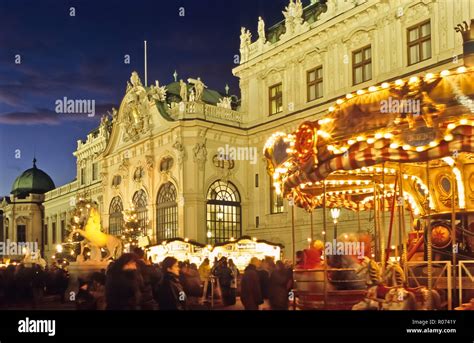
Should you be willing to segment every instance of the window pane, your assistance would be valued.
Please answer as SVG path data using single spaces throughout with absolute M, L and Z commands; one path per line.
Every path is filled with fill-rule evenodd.
M 370 47 L 366 49 L 365 50 L 365 55 L 364 59 L 366 60 L 370 59 L 371 55 L 371 49 Z
M 317 69 L 317 76 L 320 80 L 322 77 L 322 68 L 318 68 L 320 69 Z
M 316 87 L 317 86 L 313 85 L 309 87 L 309 98 L 308 100 L 310 101 L 315 99 L 316 97 Z
M 318 98 L 323 96 L 323 83 L 321 82 L 317 84 L 317 88 L 316 97 Z
M 364 81 L 366 81 L 372 79 L 372 67 L 371 63 L 364 65 L 365 71 L 365 77 Z
M 316 72 L 314 71 L 313 71 L 309 73 L 308 76 L 308 80 L 309 82 L 313 82 L 315 80 L 316 76 Z
M 410 63 L 413 64 L 418 62 L 419 60 L 419 50 L 418 45 L 415 45 L 410 47 Z
M 354 54 L 354 63 L 357 64 L 361 62 L 362 60 L 362 52 L 357 52 L 359 53 Z
M 430 23 L 428 23 L 424 24 L 421 28 L 422 33 L 422 37 L 426 37 L 426 36 L 430 35 L 431 31 L 430 27 L 431 29 Z
M 431 40 L 429 40 L 427 41 L 422 43 L 422 57 L 423 59 L 427 59 L 431 58 Z
M 409 31 L 409 42 L 411 42 L 417 39 L 418 39 L 418 32 L 419 32 L 418 28 L 414 28 Z
M 362 67 L 358 67 L 356 68 L 355 69 L 355 74 L 354 72 L 355 78 L 354 83 L 357 84 L 362 82 L 363 81 L 362 76 Z

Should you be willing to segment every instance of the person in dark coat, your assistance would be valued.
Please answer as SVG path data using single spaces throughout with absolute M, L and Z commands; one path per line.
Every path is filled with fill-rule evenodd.
M 138 259 L 135 254 L 126 253 L 116 260 L 113 265 L 108 271 L 106 285 L 106 310 L 136 310 L 140 309 L 141 296 L 140 292 L 142 280 L 141 276 L 137 269 L 137 261 Z
M 269 281 L 270 277 L 269 273 L 264 267 L 264 263 L 260 263 L 260 267 L 256 269 L 259 277 L 261 290 L 262 293 L 262 297 L 264 300 L 269 298 Z
M 160 310 L 186 310 L 186 295 L 182 286 L 179 280 L 179 276 L 180 270 L 177 259 L 173 257 L 166 257 L 162 263 L 162 267 L 163 279 L 159 288 L 158 295 L 158 301 Z
M 270 277 L 269 290 L 269 297 L 270 305 L 272 310 L 288 310 L 289 302 L 289 292 L 291 284 L 291 280 L 289 276 L 288 272 L 283 262 L 279 261 L 276 264 L 276 268 L 273 272 Z
M 245 310 L 259 310 L 259 305 L 263 304 L 263 299 L 260 286 L 260 280 L 257 271 L 257 267 L 260 261 L 256 258 L 252 258 L 250 264 L 246 268 L 242 277 L 241 284 L 241 301 L 244 306 Z
M 221 289 L 223 302 L 224 306 L 229 306 L 235 303 L 235 294 L 234 297 L 234 301 L 232 298 L 231 286 L 234 277 L 232 271 L 228 266 L 227 261 L 224 256 L 220 261 L 219 265 L 215 271 L 215 276 L 218 278 Z
M 140 291 L 141 293 L 141 299 L 140 308 L 143 310 L 152 310 L 156 309 L 157 305 L 154 297 L 161 281 L 161 272 L 153 266 L 145 256 L 144 251 L 140 248 L 136 247 L 133 252 L 138 256 L 137 264 L 137 268 L 143 280 Z

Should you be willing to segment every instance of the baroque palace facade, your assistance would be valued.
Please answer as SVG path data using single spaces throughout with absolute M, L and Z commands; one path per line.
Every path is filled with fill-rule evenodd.
M 83 197 L 98 202 L 103 227 L 111 234 L 119 235 L 123 221 L 122 211 L 134 207 L 141 223 L 145 226 L 151 245 L 176 236 L 210 244 L 246 235 L 291 247 L 291 209 L 274 190 L 262 155 L 265 142 L 276 131 L 293 132 L 302 121 L 321 117 L 337 99 L 357 90 L 389 81 L 429 72 L 436 72 L 462 65 L 462 37 L 453 29 L 457 24 L 474 17 L 474 0 L 343 0 L 313 1 L 305 6 L 298 0 L 291 0 L 283 11 L 284 20 L 271 27 L 265 28 L 264 18 L 260 18 L 254 40 L 246 28 L 241 29 L 240 64 L 232 71 L 240 81 L 241 98 L 239 102 L 204 87 L 201 79 L 178 82 L 162 87 L 158 84 L 144 88 L 137 74 L 133 73 L 119 108 L 103 119 L 99 128 L 87 135 L 86 141 L 80 141 L 74 154 L 77 159 L 77 177 L 75 181 L 60 187 L 18 197 L 16 191 L 0 205 L 4 218 L 3 238 L 18 239 L 21 225 L 21 238 L 40 241 L 47 259 L 54 254 L 56 245 L 65 239 L 68 214 L 76 199 Z M 295 212 L 297 250 L 306 247 L 309 235 L 310 215 L 298 208 Z M 343 211 L 340 220 L 339 232 L 355 231 L 358 222 L 355 213 Z M 321 233 L 321 210 L 316 210 L 314 216 L 315 233 Z M 364 223 L 371 223 L 370 213 L 363 213 Z M 249 158 L 251 151 L 257 151 L 256 163 Z M 234 147 L 239 154 L 228 154 Z M 37 202 L 27 201 L 29 197 L 36 197 Z M 286 249 L 287 258 L 292 249 Z

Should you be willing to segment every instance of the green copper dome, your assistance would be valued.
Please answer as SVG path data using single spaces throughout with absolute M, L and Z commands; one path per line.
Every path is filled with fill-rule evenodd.
M 18 177 L 17 177 L 12 186 L 12 194 L 18 197 L 22 197 L 27 195 L 31 193 L 36 194 L 43 194 L 55 188 L 55 184 L 54 183 L 48 174 L 41 170 L 36 167 L 36 158 L 33 161 L 33 167 L 25 171 Z

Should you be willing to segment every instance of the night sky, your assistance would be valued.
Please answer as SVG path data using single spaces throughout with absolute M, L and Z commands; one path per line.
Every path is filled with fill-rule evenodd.
M 0 196 L 9 194 L 14 179 L 23 171 L 31 167 L 34 154 L 38 160 L 37 165 L 51 176 L 57 187 L 75 179 L 75 159 L 71 153 L 76 149 L 78 139 L 85 139 L 88 132 L 98 125 L 101 114 L 113 106 L 117 108 L 124 94 L 126 83 L 132 71 L 137 70 L 144 83 L 143 41 L 148 40 L 148 84 L 159 79 L 161 85 L 172 82 L 174 69 L 178 71 L 178 78 L 201 77 L 209 88 L 223 92 L 226 82 L 230 87 L 230 93 L 239 95 L 238 80 L 230 73 L 234 65 L 234 55 L 238 54 L 240 27 L 244 26 L 252 30 L 254 40 L 257 36 L 257 20 L 259 15 L 265 19 L 267 28 L 283 19 L 282 11 L 289 0 L 136 0 L 132 1 L 92 0 L 71 1 L 51 0 L 0 0 Z M 71 99 L 88 99 L 96 101 L 96 116 L 91 118 L 84 114 L 55 114 L 55 101 L 64 97 Z M 130 64 L 123 63 L 125 54 L 130 55 Z M 185 11 L 185 17 L 178 16 L 181 6 Z M 75 7 L 75 16 L 70 16 L 70 7 Z M 16 55 L 20 55 L 21 63 L 15 64 Z

